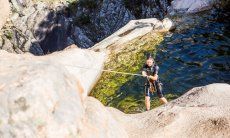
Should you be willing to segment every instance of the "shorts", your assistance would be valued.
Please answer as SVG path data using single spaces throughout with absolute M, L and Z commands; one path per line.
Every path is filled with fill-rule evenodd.
M 160 98 L 165 97 L 163 95 L 162 88 L 160 88 L 160 85 L 158 81 L 154 81 L 153 83 L 155 83 L 156 92 L 158 97 Z M 149 97 L 154 93 L 150 92 L 149 88 L 150 90 L 150 86 L 147 82 L 147 84 L 145 84 L 145 96 L 149 96 Z

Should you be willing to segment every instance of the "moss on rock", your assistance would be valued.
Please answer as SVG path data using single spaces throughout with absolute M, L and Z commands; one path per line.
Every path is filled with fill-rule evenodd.
M 134 73 L 140 73 L 142 66 L 145 61 L 145 54 L 148 52 L 156 54 L 156 48 L 163 40 L 163 34 L 150 33 L 142 37 L 140 37 L 128 43 L 121 46 L 114 46 L 111 51 L 108 59 L 105 64 L 105 69 L 111 69 L 116 71 Z M 144 94 L 142 100 L 135 99 L 132 95 L 129 95 L 119 101 L 115 104 L 113 100 L 115 97 L 119 96 L 120 92 L 119 89 L 125 84 L 129 85 L 128 82 L 133 79 L 133 76 L 128 75 L 118 74 L 107 72 L 103 72 L 101 77 L 93 89 L 90 95 L 98 99 L 105 105 L 112 106 L 118 108 L 126 113 L 130 113 L 137 112 L 138 108 L 144 108 Z M 152 108 L 160 105 L 157 99 L 152 102 Z M 171 94 L 165 97 L 173 97 Z

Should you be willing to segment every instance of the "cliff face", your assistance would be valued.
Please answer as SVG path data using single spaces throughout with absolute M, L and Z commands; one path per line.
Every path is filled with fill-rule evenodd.
M 163 18 L 164 13 L 166 13 L 167 1 L 159 1 L 151 0 L 147 2 L 137 1 L 125 1 L 121 0 L 117 1 L 111 1 L 107 0 L 99 1 L 93 1 L 89 0 L 85 1 L 74 1 L 68 4 L 65 1 L 64 4 L 52 3 L 54 4 L 48 4 L 44 2 L 25 0 L 20 1 L 12 0 L 11 3 L 11 7 L 12 13 L 9 20 L 5 26 L 0 41 L 0 48 L 13 53 L 20 53 L 29 52 L 38 55 L 45 54 L 63 49 L 69 45 L 74 44 L 82 48 L 88 48 L 110 35 L 117 30 L 133 19 L 154 17 Z
M 1 3 L 0 8 L 0 29 L 1 29 L 3 25 L 4 25 L 6 20 L 9 16 L 10 12 L 10 8 L 9 1 L 3 0 L 1 0 L 0 3 Z
M 15 53 L 20 53 L 29 52 L 37 55 L 41 55 L 56 51 L 62 50 L 69 45 L 74 44 L 82 48 L 87 48 L 91 47 L 96 43 L 102 40 L 113 33 L 126 24 L 131 20 L 143 18 L 156 18 L 163 19 L 166 14 L 189 13 L 194 13 L 212 8 L 215 3 L 213 0 L 205 1 L 199 0 L 185 1 L 175 0 L 171 2 L 171 0 L 154 0 L 142 1 L 138 0 L 136 1 L 118 0 L 114 1 L 108 0 L 95 0 L 97 1 L 89 0 L 84 0 L 67 2 L 62 0 L 62 3 L 55 2 L 51 3 L 37 1 L 25 0 L 18 1 L 12 0 L 11 3 L 11 9 L 12 13 L 9 20 L 2 31 L 2 35 L 0 39 L 0 48 Z

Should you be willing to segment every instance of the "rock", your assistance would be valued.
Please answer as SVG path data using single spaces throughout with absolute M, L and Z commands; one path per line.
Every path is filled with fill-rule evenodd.
M 5 23 L 7 18 L 9 17 L 10 12 L 10 8 L 9 1 L 7 0 L 0 0 L 0 4 L 1 2 L 0 7 L 0 31 L 1 29 Z
M 5 65 L 10 64 L 11 61 L 7 61 L 7 56 L 12 57 L 16 60 L 14 61 L 17 62 L 16 59 L 20 60 L 25 58 L 25 60 L 27 59 L 42 60 L 46 59 L 51 61 L 49 62 L 54 62 L 54 63 L 58 62 L 59 64 L 63 64 L 65 69 L 74 77 L 79 79 L 79 81 L 83 83 L 82 86 L 84 90 L 87 93 L 83 93 L 84 97 L 89 94 L 89 92 L 94 84 L 98 77 L 101 72 L 100 70 L 103 66 L 104 61 L 106 56 L 105 53 L 98 52 L 94 52 L 89 50 L 82 50 L 78 48 L 74 48 L 75 49 L 70 48 L 72 49 L 66 49 L 65 51 L 52 54 L 46 57 L 47 56 L 38 57 L 34 57 L 30 55 L 14 55 L 9 53 L 5 53 L 5 52 L 0 54 L 2 60 L 1 61 L 1 69 L 5 69 L 2 67 L 8 67 Z M 74 45 L 70 46 L 74 47 Z M 49 64 L 51 63 L 46 63 Z
M 13 7 L 16 11 L 14 11 L 10 19 L 11 25 L 5 26 L 6 30 L 11 30 L 12 34 L 12 39 L 10 39 L 11 43 L 18 47 L 22 52 L 30 52 L 36 55 L 41 55 L 52 52 L 56 51 L 61 50 L 68 46 L 67 37 L 67 33 L 70 23 L 70 22 L 61 10 L 59 13 L 60 7 L 64 10 L 64 5 L 59 5 L 51 8 L 51 6 L 43 2 L 37 2 L 35 3 L 31 1 L 26 1 L 22 0 L 20 1 L 12 0 L 11 3 Z M 13 52 L 11 51 L 8 50 L 8 52 Z M 11 47 L 7 49 L 12 49 Z M 12 51 L 17 52 L 18 51 Z M 3 46 L 6 47 L 8 46 Z
M 130 22 L 108 37 L 100 42 L 94 45 L 91 49 L 96 50 L 106 50 L 107 47 L 111 47 L 114 46 L 119 47 L 119 46 L 141 36 L 143 36 L 148 33 L 152 31 L 160 31 L 158 32 L 167 31 L 169 30 L 164 29 L 162 22 L 155 18 L 149 18 L 149 19 L 131 20 Z M 170 23 L 173 24 L 171 20 L 169 19 L 165 20 L 165 25 L 167 25 L 166 28 L 169 27 Z
M 213 5 L 216 2 L 213 0 L 205 0 L 207 1 L 199 0 L 174 0 L 172 2 L 171 1 L 172 9 L 176 11 L 176 12 L 185 13 L 195 13 L 210 9 L 211 9 Z M 171 12 L 173 12 L 172 10 Z
M 31 53 L 35 55 L 44 55 L 44 53 L 42 49 L 41 48 L 41 47 L 37 41 L 33 39 L 34 40 L 29 40 L 24 44 L 25 52 L 27 52 Z
M 21 11 L 23 8 L 32 4 L 32 1 L 30 0 L 11 0 L 12 5 L 15 10 L 17 10 L 17 12 L 21 12 Z
M 162 18 L 166 14 L 168 2 L 167 0 L 162 0 L 158 2 L 154 0 L 149 0 L 145 2 L 143 1 L 126 1 L 120 0 L 114 1 L 108 0 L 104 0 L 102 1 L 97 1 L 91 2 L 96 5 L 95 8 L 86 8 L 87 6 L 83 7 L 85 6 L 78 7 L 78 8 L 76 12 L 77 19 L 81 17 L 89 17 L 89 22 L 85 24 L 82 24 L 78 25 L 81 29 L 82 31 L 94 44 L 101 41 L 110 35 L 117 31 L 122 27 L 126 25 L 129 21 L 137 19 L 154 18 Z M 76 23 L 80 22 L 80 20 L 76 20 Z
M 164 20 L 162 21 L 164 29 L 168 31 L 175 29 L 175 25 L 173 21 L 171 19 L 167 18 L 164 18 L 166 19 L 162 19 Z
M 87 48 L 92 47 L 94 43 L 82 32 L 81 28 L 77 27 L 75 27 L 74 35 L 75 41 L 75 42 L 83 48 Z
M 4 51 L 0 51 L 0 79 L 0 136 L 3 137 L 65 137 L 91 137 L 95 136 L 116 137 L 125 137 L 127 134 L 111 116 L 101 103 L 97 102 L 92 102 L 92 99 L 88 98 L 85 100 L 88 93 L 96 78 L 101 72 L 98 70 L 86 70 L 82 68 L 78 68 L 74 67 L 77 66 L 96 68 L 100 69 L 104 60 L 104 53 L 95 52 L 87 50 L 83 50 L 76 48 L 57 53 L 51 54 L 47 56 L 37 57 L 30 54 L 18 55 L 9 53 Z M 99 114 L 104 112 L 104 117 Z M 100 124 L 101 128 L 97 128 Z
M 71 48 L 64 51 L 51 54 L 44 56 L 34 56 L 31 54 L 26 54 L 20 55 L 9 53 L 5 51 L 0 51 L 0 137 L 46 137 L 50 138 L 55 137 L 119 137 L 187 137 L 230 137 L 229 131 L 230 131 L 230 84 L 211 84 L 206 86 L 194 88 L 175 100 L 170 102 L 166 105 L 154 109 L 147 112 L 135 114 L 125 114 L 111 107 L 106 108 L 96 99 L 87 95 L 96 79 L 101 72 L 98 70 L 85 70 L 89 65 L 92 69 L 97 68 L 101 68 L 105 57 L 104 53 L 75 48 Z M 85 67 L 79 69 L 77 66 Z
M 85 118 L 87 118 L 86 122 L 84 122 L 88 125 L 86 129 L 81 134 L 82 137 L 94 137 L 98 138 L 100 137 L 104 138 L 107 137 L 116 138 L 120 137 L 124 138 L 128 138 L 128 135 L 124 128 L 115 120 L 108 110 L 104 107 L 102 103 L 101 103 L 96 99 L 92 97 L 87 97 L 85 103 Z
M 24 56 L 16 56 L 10 55 L 6 56 L 1 53 L 1 79 L 0 107 L 1 128 L 0 126 L 1 137 L 69 137 L 72 135 L 76 135 L 81 128 L 81 121 L 84 114 L 84 110 L 81 102 L 81 98 L 79 89 L 80 86 L 76 85 L 76 78 L 72 77 L 64 68 L 60 68 L 59 64 L 46 61 L 41 61 L 36 62 L 36 59 L 30 55 Z M 4 59 L 7 57 L 11 57 L 11 61 Z M 18 71 L 13 71 L 16 67 Z M 21 61 L 23 57 L 24 62 Z M 8 65 L 4 62 L 10 63 Z
M 108 108 L 108 109 L 117 121 L 123 124 L 130 137 L 194 137 L 229 137 L 230 125 L 230 84 L 211 84 L 206 86 L 193 88 L 182 96 L 164 106 L 159 107 L 154 109 L 147 112 L 136 114 L 131 115 L 125 114 L 113 108 Z
M 131 20 L 139 18 L 151 18 L 155 17 L 162 18 L 166 13 L 168 1 L 164 0 L 157 2 L 154 0 L 149 0 L 148 2 L 128 1 L 124 2 L 123 0 L 112 1 L 108 0 L 98 1 L 82 1 L 78 4 L 70 3 L 68 8 L 66 2 L 61 3 L 41 1 L 21 0 L 11 0 L 12 14 L 9 21 L 13 24 L 7 29 L 13 30 L 13 36 L 17 36 L 16 39 L 12 39 L 13 43 L 17 42 L 17 47 L 19 47 L 22 52 L 28 52 L 28 48 L 33 50 L 33 54 L 37 55 L 41 55 L 61 50 L 70 45 L 75 44 L 82 48 L 88 48 L 112 34 Z M 29 41 L 35 39 L 38 47 L 35 48 L 33 42 Z M 19 34 L 26 34 L 24 35 L 17 35 Z M 28 41 L 30 42 L 24 42 L 24 40 Z M 6 49 L 13 49 L 12 47 Z M 159 26 L 161 30 L 162 26 Z M 40 51 L 35 51 L 37 49 Z
M 65 52 L 56 53 L 52 54 L 58 62 L 66 66 L 67 70 L 76 78 L 78 78 L 81 83 L 82 87 L 84 90 L 83 97 L 85 97 L 87 96 L 94 85 L 96 81 L 102 72 L 101 71 L 104 62 L 106 57 L 106 54 L 102 52 L 96 52 L 88 50 L 82 50 L 78 48 L 73 48 L 75 49 L 70 49 L 65 51 Z M 74 47 L 73 45 L 69 47 Z
M 35 26 L 33 30 L 35 35 L 34 36 L 35 38 L 39 43 L 44 53 L 44 54 L 48 53 L 62 50 L 69 45 L 66 44 L 68 43 L 67 39 L 68 37 L 67 32 L 68 34 L 68 30 L 71 24 L 70 20 L 67 19 L 62 13 L 58 13 L 58 11 L 44 10 L 46 11 L 45 14 L 39 14 L 39 16 L 35 18 L 36 22 Z M 41 11 L 41 13 L 44 13 L 44 11 Z
M 73 44 L 71 45 L 70 45 L 63 50 L 67 50 L 77 48 L 77 46 Z
M 71 37 L 67 37 L 67 46 L 69 46 L 73 44 L 75 44 L 74 39 L 73 41 Z M 66 48 L 67 48 L 67 47 L 66 46 Z
M 2 45 L 1 49 L 4 50 L 8 51 L 12 53 L 14 53 L 13 45 L 11 43 L 8 39 L 4 39 L 4 45 Z
M 210 0 L 209 2 L 207 1 L 197 1 L 191 5 L 187 11 L 187 13 L 196 13 L 202 11 L 208 10 L 212 8 L 212 3 L 210 2 L 214 0 Z

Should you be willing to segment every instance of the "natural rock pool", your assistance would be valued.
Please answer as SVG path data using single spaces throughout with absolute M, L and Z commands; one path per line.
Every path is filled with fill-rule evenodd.
M 110 58 L 105 65 L 105 69 L 109 68 L 119 71 L 125 72 L 140 73 L 141 68 L 145 60 L 144 54 L 147 52 L 153 53 L 160 68 L 159 74 L 160 78 L 164 85 L 164 92 L 167 99 L 171 100 L 176 98 L 193 87 L 200 86 L 220 82 L 230 83 L 230 43 L 229 26 L 228 22 L 223 22 L 215 15 L 207 13 L 201 13 L 201 14 L 188 17 L 179 16 L 173 17 L 178 23 L 177 29 L 174 31 L 165 35 L 160 35 L 156 36 L 149 34 L 142 38 L 133 41 L 125 46 L 122 51 L 110 56 Z M 140 77 L 135 77 L 131 76 L 107 73 L 103 73 L 101 78 L 92 91 L 90 95 L 97 98 L 104 104 L 108 106 L 113 106 L 126 113 L 136 113 L 145 111 L 144 100 L 144 79 Z M 151 103 L 151 107 L 158 107 L 160 104 L 156 95 L 153 95 Z

